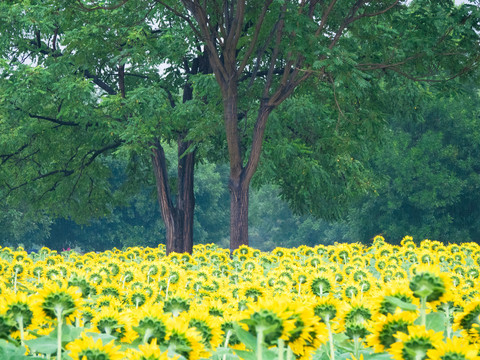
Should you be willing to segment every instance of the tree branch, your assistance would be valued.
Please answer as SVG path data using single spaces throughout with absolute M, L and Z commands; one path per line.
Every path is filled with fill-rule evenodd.
M 238 73 L 241 74 L 254 50 L 256 43 L 257 43 L 261 28 L 266 15 L 266 13 L 273 0 L 266 0 L 260 16 L 257 20 L 257 24 L 256 25 L 254 34 L 249 47 L 245 54 L 243 59 L 239 67 L 238 68 Z
M 101 6 L 87 7 L 83 4 L 82 0 L 77 0 L 77 2 L 80 6 L 81 9 L 85 11 L 105 10 L 114 10 L 119 8 L 128 2 L 130 0 L 124 0 L 116 5 L 108 6 Z
M 91 74 L 88 70 L 84 70 L 84 76 L 89 79 L 92 79 L 95 84 L 105 91 L 110 95 L 116 95 L 117 93 L 113 88 L 102 80 L 96 75 Z

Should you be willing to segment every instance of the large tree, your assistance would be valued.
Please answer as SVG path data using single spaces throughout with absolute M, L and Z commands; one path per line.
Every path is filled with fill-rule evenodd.
M 478 23 L 478 10 L 476 6 L 464 5 L 455 8 L 453 1 L 438 1 L 418 0 L 410 3 L 398 0 L 375 0 L 323 1 L 319 0 L 279 1 L 214 0 L 210 1 L 190 0 L 175 1 L 157 0 L 190 25 L 196 36 L 204 42 L 212 69 L 222 94 L 223 114 L 230 166 L 229 186 L 231 197 L 230 216 L 231 250 L 248 243 L 248 204 L 250 183 L 259 165 L 267 121 L 274 110 L 308 80 L 315 78 L 317 83 L 329 84 L 334 93 L 339 89 L 363 92 L 368 91 L 371 82 L 382 81 L 386 72 L 393 72 L 412 79 L 440 81 L 462 73 L 475 64 L 477 39 L 475 28 Z M 342 115 L 342 103 L 337 99 L 338 112 Z M 242 129 L 252 129 L 249 133 Z M 317 102 L 325 101 L 318 97 Z
M 150 160 L 150 172 L 153 167 L 160 206 L 166 229 L 167 252 L 191 252 L 193 243 L 194 171 L 197 143 L 193 133 L 205 140 L 213 126 L 198 128 L 197 116 L 206 116 L 202 107 L 207 99 L 195 99 L 192 77 L 209 72 L 209 62 L 189 29 L 156 4 L 147 5 L 141 1 L 130 1 L 110 6 L 89 6 L 74 0 L 1 2 L 0 7 L 0 72 L 0 156 L 1 164 L 0 171 L 2 200 L 11 205 L 34 203 L 36 211 L 86 221 L 92 216 L 101 216 L 111 211 L 115 199 L 110 170 L 105 162 L 105 156 L 118 156 L 128 159 L 131 171 L 143 171 L 140 176 L 150 176 L 141 165 Z M 178 143 L 178 161 L 176 182 L 169 178 L 163 145 L 164 141 Z

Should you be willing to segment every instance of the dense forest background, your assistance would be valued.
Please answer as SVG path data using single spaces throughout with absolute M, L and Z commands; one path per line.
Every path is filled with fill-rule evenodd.
M 0 246 L 23 246 L 30 251 L 45 246 L 58 250 L 76 248 L 85 251 L 135 246 L 156 246 L 167 241 L 169 250 L 188 249 L 193 227 L 193 243 L 215 243 L 232 249 L 245 242 L 242 231 L 248 229 L 248 245 L 261 249 L 346 242 L 367 242 L 380 233 L 391 243 L 398 244 L 404 235 L 450 242 L 480 241 L 480 148 L 479 49 L 480 5 L 450 1 L 345 1 L 341 3 L 249 1 L 217 2 L 225 11 L 187 0 L 180 2 L 132 0 L 95 6 L 92 2 L 54 0 L 44 3 L 19 2 L 0 5 Z M 218 37 L 218 28 L 226 33 Z
M 329 222 L 312 216 L 295 214 L 281 197 L 277 186 L 266 184 L 253 188 L 250 206 L 250 245 L 259 249 L 268 250 L 278 246 L 329 244 L 336 242 L 368 242 L 377 234 L 383 234 L 389 242 L 398 243 L 404 235 L 411 235 L 417 240 L 428 238 L 448 242 L 479 241 L 480 237 L 480 133 L 480 113 L 478 91 L 474 84 L 468 83 L 457 84 L 440 89 L 424 84 L 416 84 L 415 95 L 405 100 L 405 93 L 391 99 L 395 112 L 386 120 L 378 139 L 378 146 L 370 150 L 366 167 L 375 183 L 374 188 L 363 196 L 357 197 L 340 221 Z M 112 157 L 105 159 L 118 181 L 118 199 L 108 215 L 79 224 L 67 218 L 52 219 L 46 216 L 29 220 L 28 202 L 24 208 L 4 208 L 0 228 L 2 245 L 22 245 L 30 249 L 46 246 L 59 250 L 76 247 L 85 250 L 101 250 L 139 245 L 157 246 L 165 236 L 153 185 L 153 175 L 136 184 L 140 189 L 128 187 L 128 175 L 123 170 L 122 159 Z M 196 207 L 194 234 L 195 243 L 214 243 L 228 248 L 229 213 L 228 192 L 225 184 L 228 180 L 228 165 L 204 162 L 198 165 L 195 185 Z M 169 161 L 175 162 L 175 149 L 168 148 Z

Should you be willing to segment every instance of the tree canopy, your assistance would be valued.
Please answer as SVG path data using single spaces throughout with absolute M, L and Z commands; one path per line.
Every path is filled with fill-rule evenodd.
M 166 232 L 167 251 L 191 251 L 194 231 L 194 172 L 199 160 L 213 164 L 229 161 L 230 220 L 230 248 L 248 243 L 249 188 L 252 182 L 277 184 L 280 194 L 297 214 L 307 214 L 332 220 L 340 218 L 354 197 L 371 189 L 376 177 L 365 165 L 386 118 L 391 115 L 396 91 L 408 91 L 414 82 L 441 82 L 461 77 L 478 64 L 478 5 L 455 6 L 453 1 L 350 0 L 346 1 L 208 1 L 130 0 L 104 3 L 79 0 L 0 2 L 0 195 L 10 216 L 18 209 L 40 224 L 50 217 L 62 217 L 82 222 L 111 213 L 137 190 L 141 194 L 143 184 L 154 184 Z M 165 149 L 175 143 L 176 161 L 169 160 Z M 439 138 L 427 138 L 424 147 L 435 146 L 442 142 Z M 407 79 L 406 88 L 395 87 Z M 120 173 L 113 164 L 125 166 Z M 398 148 L 408 149 L 408 140 Z

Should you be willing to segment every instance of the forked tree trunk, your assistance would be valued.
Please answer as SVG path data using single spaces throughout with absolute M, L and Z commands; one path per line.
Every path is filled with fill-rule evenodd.
M 184 142 L 182 137 L 178 142 L 178 150 L 179 158 L 177 192 L 176 203 L 174 204 L 171 197 L 171 192 L 168 180 L 168 175 L 164 150 L 161 145 L 157 142 L 152 150 L 152 160 L 156 181 L 157 194 L 161 212 L 164 222 L 166 230 L 166 250 L 167 254 L 173 252 L 182 253 L 186 252 L 191 254 L 193 246 L 193 221 L 195 200 L 194 199 L 194 160 L 195 152 L 184 154 L 189 145 L 189 142 Z
M 195 202 L 194 191 L 194 182 L 195 150 L 188 150 L 194 143 L 191 141 L 186 141 L 187 130 L 179 133 L 177 141 L 178 148 L 177 185 L 175 203 L 172 199 L 172 193 L 169 185 L 167 165 L 163 148 L 158 140 L 154 144 L 152 148 L 152 160 L 156 181 L 157 194 L 162 216 L 166 229 L 166 250 L 167 254 L 172 252 L 183 253 L 192 253 L 193 247 L 193 231 Z M 206 54 L 202 54 L 193 60 L 190 68 L 186 65 L 186 73 L 193 75 L 200 73 L 206 74 L 212 72 Z M 187 80 L 183 90 L 183 101 L 184 103 L 193 99 L 193 88 Z

